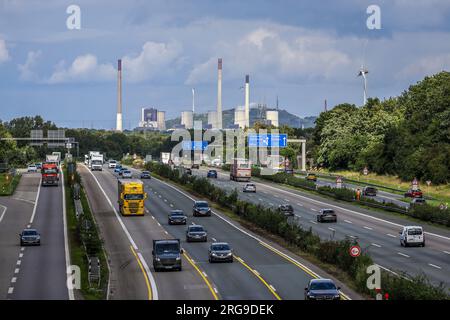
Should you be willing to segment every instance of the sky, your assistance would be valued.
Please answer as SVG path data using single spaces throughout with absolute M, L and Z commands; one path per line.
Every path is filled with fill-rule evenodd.
M 356 75 L 363 64 L 368 70 L 368 96 L 382 99 L 398 95 L 425 76 L 450 68 L 450 1 L 446 0 L 333 0 L 312 1 L 290 0 L 277 1 L 255 0 L 126 0 L 0 0 L 0 119 L 5 122 L 15 117 L 39 115 L 64 127 L 114 128 L 117 104 L 117 59 L 123 59 L 123 89 L 124 127 L 130 129 L 137 126 L 141 107 L 153 107 L 166 112 L 166 119 L 175 118 L 184 110 L 190 110 L 192 105 L 192 88 L 196 88 L 196 112 L 214 111 L 217 101 L 217 58 L 223 58 L 223 109 L 243 105 L 244 98 L 243 86 L 246 74 L 250 74 L 250 100 L 252 104 L 265 103 L 270 107 L 275 106 L 277 97 L 281 108 L 301 117 L 318 115 L 323 109 L 326 98 L 329 107 L 345 102 L 363 105 L 363 80 Z M 80 7 L 80 29 L 69 29 L 66 23 L 71 14 L 66 11 L 71 4 Z M 371 4 L 380 8 L 380 29 L 368 29 L 367 20 L 371 21 L 373 11 L 366 12 Z

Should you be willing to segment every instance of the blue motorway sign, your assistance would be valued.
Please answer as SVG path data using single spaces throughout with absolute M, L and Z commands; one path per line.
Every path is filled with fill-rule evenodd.
M 249 134 L 248 137 L 248 146 L 251 147 L 274 147 L 278 146 L 278 147 L 282 148 L 287 146 L 287 134 Z
M 192 141 L 188 140 L 182 142 L 182 149 L 185 150 L 200 150 L 204 151 L 207 147 L 208 145 L 208 141 Z

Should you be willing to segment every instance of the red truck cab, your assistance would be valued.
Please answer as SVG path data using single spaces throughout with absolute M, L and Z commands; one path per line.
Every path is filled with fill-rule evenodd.
M 42 166 L 41 172 L 42 176 L 42 183 L 41 181 L 42 186 L 53 185 L 58 186 L 59 182 L 59 171 L 58 167 L 56 163 L 44 163 Z

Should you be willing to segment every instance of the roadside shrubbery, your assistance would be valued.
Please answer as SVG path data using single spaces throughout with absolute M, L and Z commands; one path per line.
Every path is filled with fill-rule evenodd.
M 208 198 L 224 207 L 231 209 L 236 215 L 260 229 L 280 237 L 290 245 L 312 255 L 322 262 L 335 266 L 352 278 L 358 291 L 362 293 L 374 296 L 376 292 L 367 290 L 366 281 L 368 276 L 366 273 L 367 267 L 374 264 L 370 256 L 364 252 L 357 258 L 350 257 L 349 250 L 351 246 L 357 244 L 357 241 L 343 240 L 339 241 L 333 240 L 322 240 L 310 229 L 306 230 L 292 218 L 288 218 L 274 210 L 261 205 L 239 200 L 237 190 L 229 193 L 217 187 L 204 178 L 199 178 L 194 176 L 180 175 L 178 170 L 172 170 L 169 166 L 158 163 L 147 163 L 147 169 L 160 176 L 186 186 L 192 191 Z M 415 299 L 448 299 L 445 289 L 441 287 L 433 287 L 422 275 L 409 280 L 382 272 L 382 283 L 383 291 L 389 293 L 392 299 L 406 300 Z M 289 179 L 283 174 L 278 174 L 279 179 Z

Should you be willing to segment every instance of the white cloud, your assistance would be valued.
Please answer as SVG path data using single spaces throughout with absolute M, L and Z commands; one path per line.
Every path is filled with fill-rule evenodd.
M 37 81 L 38 77 L 34 70 L 33 70 L 42 54 L 42 52 L 40 51 L 32 51 L 28 52 L 27 58 L 24 64 L 19 64 L 18 67 L 20 74 L 20 79 L 24 81 Z
M 397 78 L 405 78 L 407 79 L 413 77 L 421 77 L 434 74 L 444 70 L 448 70 L 450 66 L 450 54 L 441 54 L 443 55 L 431 56 L 425 57 L 418 60 L 402 69 L 399 74 Z
M 6 44 L 5 40 L 1 39 L 0 40 L 0 64 L 9 60 L 10 58 L 8 50 L 6 46 Z
M 224 66 L 228 77 L 232 78 L 241 77 L 246 73 L 259 73 L 279 80 L 320 78 L 325 79 L 331 78 L 336 72 L 350 65 L 351 59 L 346 53 L 336 48 L 336 39 L 323 33 L 313 32 L 298 28 L 268 27 L 255 29 L 239 39 L 222 44 L 217 50 L 217 55 L 194 67 L 186 80 L 187 84 L 211 81 L 214 73 L 217 56 L 224 57 Z
M 136 56 L 127 55 L 122 58 L 123 71 L 125 79 L 131 82 L 138 82 L 150 79 L 161 73 L 165 73 L 170 67 L 175 65 L 176 61 L 180 54 L 181 50 L 181 46 L 177 43 L 158 43 L 149 41 L 144 44 L 140 53 Z
M 76 58 L 68 68 L 65 67 L 65 62 L 61 61 L 56 67 L 55 72 L 50 77 L 47 82 L 51 84 L 70 82 L 82 82 L 105 81 L 112 80 L 115 78 L 116 72 L 115 68 L 110 64 L 99 64 L 95 55 L 89 54 L 85 54 Z

